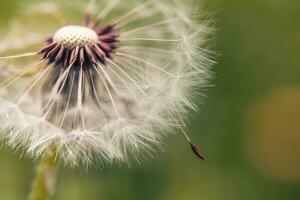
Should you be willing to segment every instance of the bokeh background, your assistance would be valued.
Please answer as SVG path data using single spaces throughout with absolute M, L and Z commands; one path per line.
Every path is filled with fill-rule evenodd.
M 293 200 L 300 199 L 300 36 L 300 0 L 203 0 L 204 7 L 211 11 L 215 11 L 216 24 L 217 28 L 215 49 L 219 52 L 218 63 L 213 70 L 216 74 L 213 82 L 214 86 L 207 93 L 207 98 L 199 113 L 194 113 L 188 130 L 194 139 L 205 151 L 208 159 L 204 162 L 197 159 L 190 151 L 181 135 L 171 136 L 165 140 L 168 146 L 164 152 L 158 152 L 153 159 L 146 160 L 139 165 L 135 164 L 130 167 L 123 165 L 116 165 L 107 169 L 73 170 L 65 168 L 60 169 L 56 200 L 171 200 Z M 26 199 L 34 173 L 34 165 L 30 159 L 21 158 L 16 154 L 1 148 L 0 153 L 0 200 L 21 200 Z M 8 21 L 12 18 L 20 0 L 0 0 L 0 29 L 5 29 Z

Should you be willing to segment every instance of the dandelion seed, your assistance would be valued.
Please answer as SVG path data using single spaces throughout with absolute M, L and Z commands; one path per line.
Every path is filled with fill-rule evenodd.
M 0 89 L 0 119 L 1 137 L 10 147 L 20 149 L 32 156 L 37 158 L 43 155 L 50 149 L 55 149 L 55 157 L 64 163 L 72 166 L 76 166 L 81 164 L 90 165 L 98 161 L 103 164 L 107 162 L 120 161 L 128 161 L 131 156 L 139 160 L 143 150 L 150 154 L 154 151 L 153 144 L 159 146 L 163 136 L 177 129 L 185 135 L 193 151 L 199 158 L 204 159 L 202 151 L 195 145 L 191 141 L 184 131 L 184 122 L 188 109 L 194 109 L 193 99 L 196 89 L 206 87 L 209 76 L 209 66 L 214 63 L 210 58 L 209 51 L 202 46 L 207 39 L 209 29 L 204 22 L 199 24 L 185 7 L 172 4 L 151 0 L 127 10 L 124 2 L 114 0 L 108 2 L 99 13 L 95 15 L 93 8 L 97 7 L 96 1 L 91 1 L 82 22 L 72 22 L 68 25 L 62 26 L 50 33 L 51 37 L 45 37 L 42 49 L 37 49 L 33 52 L 27 52 L 17 55 L 0 57 L 0 61 L 7 62 L 19 61 L 15 64 L 21 73 L 13 73 L 2 82 Z M 111 13 L 124 11 L 123 15 L 113 18 Z M 63 14 L 58 14 L 60 21 Z M 27 47 L 25 42 L 21 47 Z M 7 71 L 11 69 L 7 64 Z M 33 62 L 28 64 L 29 59 Z

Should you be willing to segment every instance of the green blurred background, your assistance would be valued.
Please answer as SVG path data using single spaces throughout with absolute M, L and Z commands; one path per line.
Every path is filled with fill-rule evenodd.
M 181 135 L 171 136 L 165 140 L 168 146 L 165 152 L 158 152 L 154 158 L 132 166 L 116 165 L 107 169 L 74 170 L 66 169 L 60 169 L 57 193 L 54 200 L 171 200 L 293 200 L 300 199 L 300 36 L 300 1 L 296 0 L 205 0 L 204 7 L 210 10 L 217 11 L 215 17 L 218 29 L 215 49 L 219 52 L 218 63 L 214 68 L 216 75 L 213 82 L 215 86 L 209 90 L 205 104 L 198 114 L 194 114 L 188 130 L 194 139 L 206 152 L 208 160 L 204 162 L 199 161 L 190 151 Z M 2 149 L 0 151 L 0 200 L 21 200 L 26 199 L 34 173 L 34 165 L 31 160 L 24 158 L 19 159 L 19 155 Z M 17 0 L 6 1 L 0 0 L 0 23 L 5 24 L 13 14 Z

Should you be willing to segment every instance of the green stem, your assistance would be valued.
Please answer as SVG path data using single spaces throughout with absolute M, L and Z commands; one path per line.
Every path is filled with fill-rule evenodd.
M 55 191 L 56 180 L 57 174 L 57 167 L 55 159 L 55 154 L 53 150 L 52 149 L 48 149 L 41 160 L 40 160 L 36 170 L 36 176 L 34 181 L 32 187 L 28 200 L 49 200 L 53 195 Z

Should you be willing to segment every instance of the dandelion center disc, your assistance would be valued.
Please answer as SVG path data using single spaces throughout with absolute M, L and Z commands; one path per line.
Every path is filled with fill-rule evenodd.
M 71 26 L 65 26 L 59 29 L 54 35 L 53 40 L 57 43 L 62 45 L 65 47 L 69 48 L 73 48 L 77 46 L 81 47 L 86 45 L 91 46 L 97 43 L 98 39 L 98 35 L 97 34 L 93 29 L 83 26 L 73 25 L 69 25 Z

